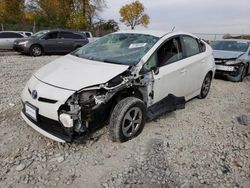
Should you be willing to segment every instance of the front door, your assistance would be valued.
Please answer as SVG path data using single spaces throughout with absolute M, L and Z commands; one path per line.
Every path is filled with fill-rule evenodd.
M 183 50 L 181 44 L 180 37 L 174 37 L 169 39 L 159 48 L 155 54 L 156 56 L 158 71 L 155 71 L 154 76 L 154 86 L 153 88 L 154 92 L 154 96 L 153 103 L 159 102 L 162 99 L 171 94 L 175 95 L 177 97 L 184 97 L 188 94 L 187 89 L 187 79 L 188 79 L 187 75 L 186 62 L 183 55 Z

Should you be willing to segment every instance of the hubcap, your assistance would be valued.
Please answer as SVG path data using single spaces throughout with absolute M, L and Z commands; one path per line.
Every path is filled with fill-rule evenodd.
M 33 55 L 37 56 L 41 55 L 41 49 L 38 47 L 34 47 L 32 51 L 33 53 Z
M 202 91 L 205 96 L 209 91 L 211 81 L 210 77 L 206 77 L 206 79 L 205 79 L 202 87 Z
M 142 112 L 140 108 L 138 107 L 132 107 L 125 115 L 122 124 L 122 129 L 123 135 L 127 137 L 131 137 L 131 136 L 135 135 L 139 128 L 142 122 Z

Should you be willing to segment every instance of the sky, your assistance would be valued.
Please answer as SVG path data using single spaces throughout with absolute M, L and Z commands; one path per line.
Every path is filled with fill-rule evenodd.
M 233 34 L 250 34 L 250 0 L 140 0 L 141 3 L 143 3 L 146 9 L 145 11 L 150 17 L 150 23 L 148 28 L 154 30 L 159 30 L 170 31 L 174 26 L 176 31 L 182 31 L 196 33 L 220 33 L 224 34 L 228 33 Z M 125 4 L 133 2 L 133 0 L 106 0 L 107 8 L 100 14 L 101 18 L 106 19 L 113 19 L 119 23 L 120 29 L 128 29 L 125 25 L 119 22 L 120 15 L 119 12 L 120 8 Z M 137 29 L 142 29 L 142 27 L 137 27 Z

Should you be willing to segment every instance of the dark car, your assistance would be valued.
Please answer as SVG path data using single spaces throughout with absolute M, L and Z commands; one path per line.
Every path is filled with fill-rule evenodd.
M 14 46 L 13 47 L 15 51 L 34 56 L 39 56 L 43 54 L 65 54 L 71 52 L 76 49 L 83 46 L 88 43 L 88 39 L 87 38 L 84 34 L 76 32 L 61 30 L 45 30 L 36 33 L 25 39 L 19 39 L 14 42 Z

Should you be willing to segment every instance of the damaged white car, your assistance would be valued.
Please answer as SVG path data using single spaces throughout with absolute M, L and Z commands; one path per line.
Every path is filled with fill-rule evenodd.
M 211 47 L 193 35 L 185 33 L 140 31 L 127 31 L 110 34 L 48 64 L 33 74 L 22 92 L 23 109 L 21 113 L 22 117 L 29 125 L 42 134 L 54 140 L 61 142 L 71 142 L 82 136 L 85 132 L 105 124 L 109 125 L 110 136 L 113 141 L 124 142 L 138 135 L 142 130 L 146 121 L 154 118 L 164 113 L 185 107 L 185 102 L 197 96 L 204 99 L 209 91 L 211 82 L 215 72 L 215 66 Z

